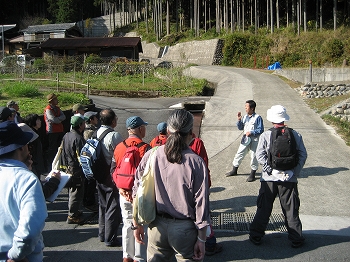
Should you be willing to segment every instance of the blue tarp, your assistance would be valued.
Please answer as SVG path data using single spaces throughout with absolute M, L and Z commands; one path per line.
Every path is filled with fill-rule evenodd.
M 270 65 L 269 65 L 267 69 L 270 70 L 282 69 L 282 68 L 279 62 L 275 62 L 274 64 Z

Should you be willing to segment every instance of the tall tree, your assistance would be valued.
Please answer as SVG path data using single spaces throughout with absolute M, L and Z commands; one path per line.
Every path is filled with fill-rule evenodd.
M 334 31 L 336 30 L 337 24 L 337 0 L 333 0 L 333 15 L 334 27 Z

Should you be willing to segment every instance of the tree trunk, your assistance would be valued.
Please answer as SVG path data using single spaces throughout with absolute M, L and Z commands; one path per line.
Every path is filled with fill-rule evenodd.
M 255 0 L 255 6 L 254 4 L 255 9 L 254 7 L 255 11 L 254 13 L 255 21 L 255 35 L 257 35 L 258 24 L 257 20 L 258 22 L 257 12 L 258 14 L 257 10 L 258 12 L 257 4 L 257 0 Z
M 307 15 L 306 11 L 307 13 L 306 6 L 306 0 L 304 0 L 303 5 L 304 22 L 304 32 L 308 31 L 307 30 Z
M 234 4 L 233 6 L 234 0 L 231 0 L 231 11 L 230 9 L 231 13 L 231 33 L 233 33 L 234 29 L 235 22 L 234 19 Z
M 297 13 L 297 33 L 299 37 L 300 33 L 300 1 L 302 0 L 297 0 L 297 9 L 296 7 L 297 11 L 296 9 Z
M 220 33 L 221 28 L 220 24 L 221 26 L 220 15 L 220 1 L 218 0 L 216 0 L 216 32 L 219 33 Z
M 333 3 L 333 15 L 334 19 L 333 17 L 334 23 L 334 31 L 336 30 L 337 24 L 336 26 L 337 20 L 337 13 L 336 15 L 337 11 L 337 0 L 334 0 Z
M 320 0 L 320 31 L 322 31 L 323 23 L 323 5 L 322 1 L 324 0 Z
M 228 0 L 224 0 L 224 21 L 225 31 L 228 32 Z
M 244 33 L 245 27 L 245 2 L 246 1 L 242 0 L 242 9 L 241 16 L 242 20 L 241 18 L 242 22 L 242 30 Z
M 148 18 L 148 0 L 145 0 L 145 12 L 144 16 L 145 16 L 144 20 L 145 20 L 146 31 L 147 35 L 149 33 Z
M 170 33 L 170 16 L 169 11 L 170 13 L 169 6 L 169 0 L 167 0 L 166 3 L 167 14 L 166 15 L 166 25 L 167 35 L 171 34 Z
M 270 10 L 271 24 L 271 33 L 275 32 L 274 31 L 274 23 L 273 19 L 274 15 L 273 10 L 273 0 L 270 0 Z
M 266 17 L 267 21 L 266 25 L 267 27 L 267 31 L 269 28 L 269 14 L 270 16 L 269 7 L 269 0 L 266 0 Z
M 280 26 L 279 19 L 280 21 L 279 16 L 279 0 L 276 0 L 276 22 L 278 30 Z

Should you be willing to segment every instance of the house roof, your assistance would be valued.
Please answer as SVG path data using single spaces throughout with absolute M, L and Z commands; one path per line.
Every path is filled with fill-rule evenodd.
M 0 25 L 0 33 L 3 29 L 4 32 L 11 29 L 16 27 L 16 24 L 11 24 L 7 25 Z
M 141 39 L 138 37 L 84 37 L 80 38 L 51 38 L 39 45 L 39 48 L 46 49 L 65 49 L 88 48 L 95 47 L 99 48 L 118 47 L 138 47 L 139 52 L 143 52 L 142 50 Z
M 57 31 L 64 31 L 72 28 L 76 26 L 76 23 L 63 23 L 59 24 L 51 24 L 39 25 L 27 26 L 29 27 L 20 31 L 28 34 L 33 33 L 47 33 Z
M 15 43 L 24 42 L 24 36 L 22 35 L 18 36 L 15 37 L 10 39 L 9 42 L 11 43 Z

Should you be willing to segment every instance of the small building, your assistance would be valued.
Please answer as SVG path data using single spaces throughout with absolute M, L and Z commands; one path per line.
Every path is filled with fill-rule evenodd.
M 138 60 L 139 58 L 139 53 L 143 53 L 140 37 L 86 37 L 82 38 L 71 38 L 49 39 L 37 47 L 41 49 L 43 54 L 50 55 L 61 55 L 59 56 L 67 55 L 69 56 L 85 54 L 96 54 L 102 57 L 125 57 L 129 59 Z
M 24 42 L 23 35 L 18 35 L 20 36 L 17 36 L 8 40 L 9 52 L 9 54 L 13 54 L 18 55 L 22 54 L 24 49 L 26 48 L 26 44 Z
M 76 23 L 63 23 L 59 24 L 51 24 L 39 25 L 27 26 L 29 27 L 20 31 L 23 33 L 23 40 L 26 45 L 26 48 L 29 49 L 34 48 L 38 46 L 42 43 L 49 39 L 56 39 L 78 37 L 82 37 L 82 33 Z
M 0 58 L 4 55 L 13 53 L 13 48 L 9 43 L 9 39 L 10 39 L 17 36 L 18 34 L 18 29 L 16 24 L 11 24 L 9 25 L 0 25 L 0 41 L 1 49 Z

